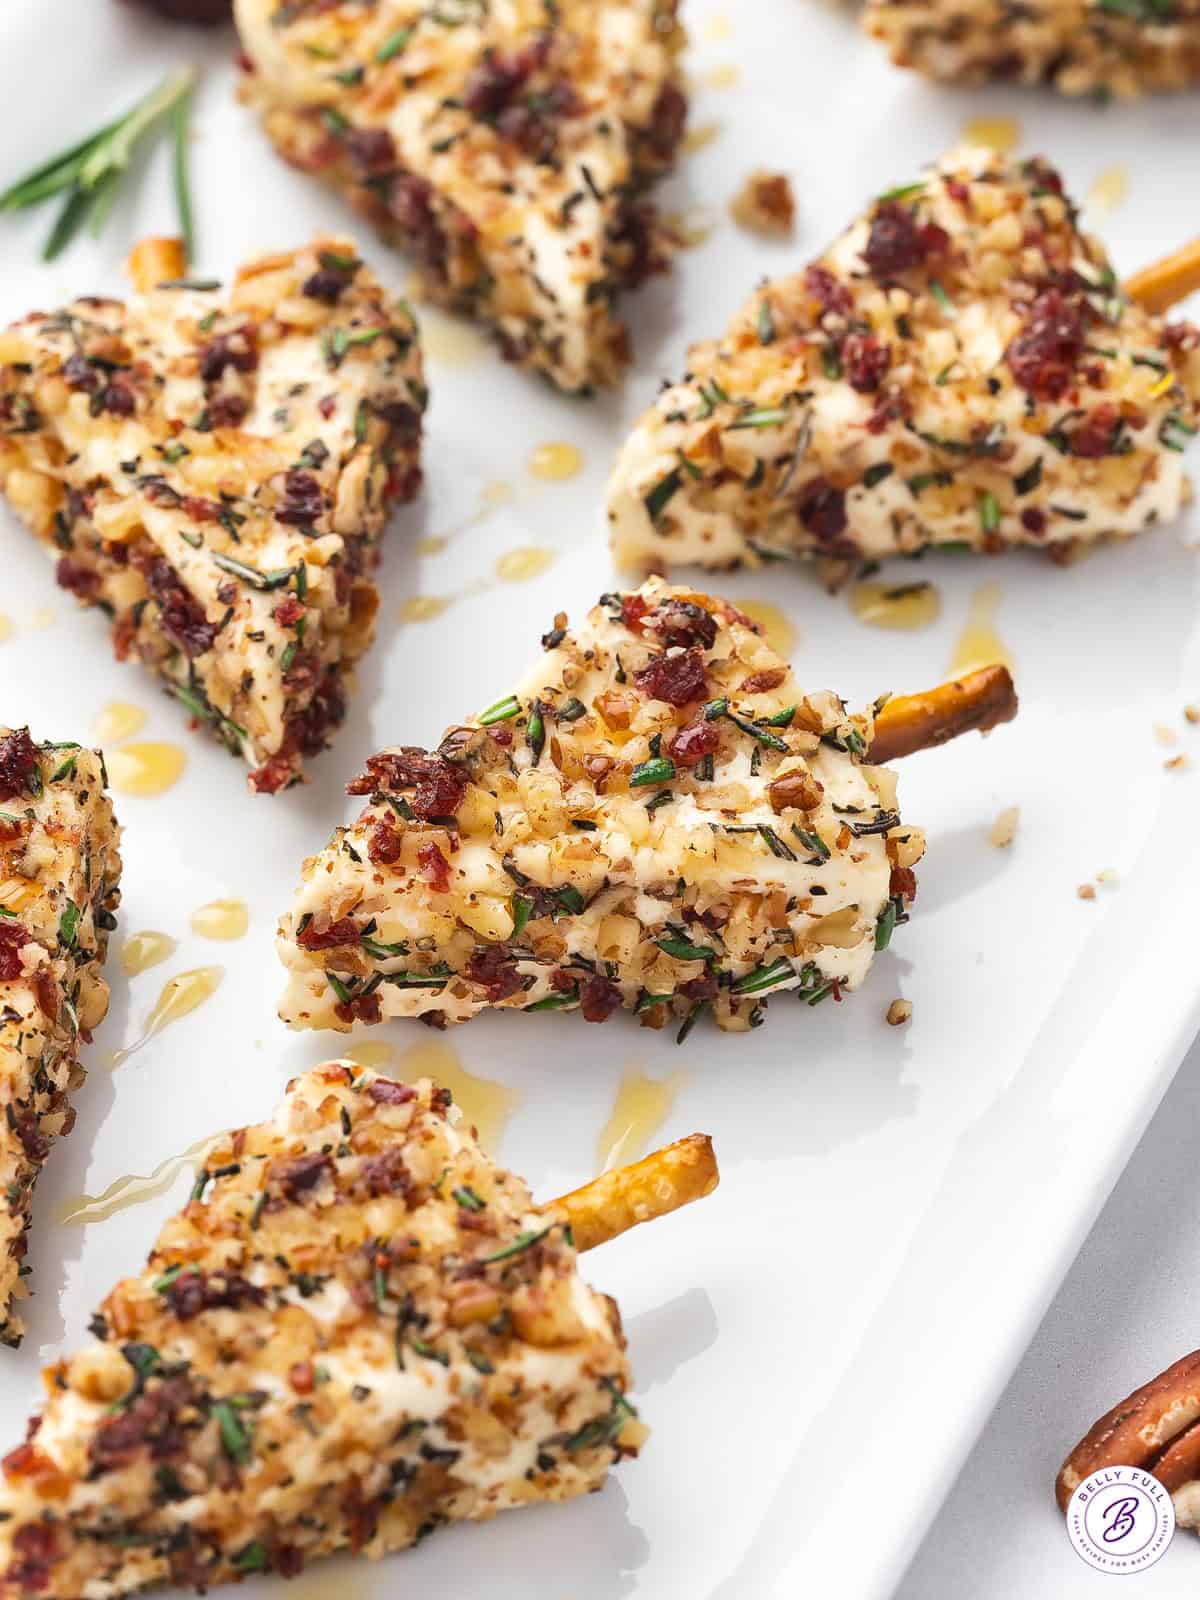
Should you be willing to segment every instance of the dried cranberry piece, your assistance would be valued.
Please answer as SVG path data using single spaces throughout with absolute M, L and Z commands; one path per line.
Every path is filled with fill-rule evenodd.
M 396 165 L 396 157 L 394 143 L 390 132 L 385 128 L 352 129 L 346 134 L 345 145 L 352 164 L 361 174 L 375 176 L 385 173 Z
M 1031 393 L 1058 400 L 1071 385 L 1074 368 L 1084 345 L 1084 328 L 1080 311 L 1056 288 L 1038 294 L 1019 334 L 1009 346 L 1005 358 L 1016 382 Z
M 99 372 L 80 352 L 75 352 L 65 362 L 61 370 L 61 375 L 69 387 L 75 390 L 94 393 L 101 388 L 102 380 Z
M 44 1523 L 26 1523 L 13 1535 L 12 1544 L 14 1558 L 3 1574 L 5 1581 L 21 1593 L 39 1593 L 49 1588 L 52 1574 L 51 1569 L 57 1554 L 56 1534 L 53 1528 Z
M 850 334 L 845 340 L 842 347 L 842 360 L 847 379 L 852 387 L 860 393 L 872 393 L 878 390 L 890 366 L 891 354 L 889 346 L 881 339 L 873 335 Z
M 829 269 L 819 265 L 811 265 L 805 271 L 805 288 L 820 304 L 825 311 L 843 315 L 847 314 L 853 307 L 853 296 L 848 287 L 839 281 Z
M 585 1021 L 602 1024 L 622 1003 L 621 990 L 615 982 L 605 976 L 594 974 L 581 985 L 580 998 L 581 1011 Z
M 28 728 L 22 728 L 9 732 L 0 738 L 0 801 L 5 801 L 25 792 L 28 779 L 38 764 L 39 750 L 32 740 Z M 5 919 L 0 919 L 0 932 L 5 927 Z
M 86 603 L 91 603 L 95 599 L 101 584 L 99 573 L 79 560 L 67 555 L 62 555 L 56 564 L 55 575 L 58 584 Z
M 508 56 L 500 52 L 489 51 L 468 77 L 463 94 L 463 103 L 467 111 L 477 118 L 485 119 L 494 117 L 506 106 L 527 75 L 521 70 L 515 57 Z
M 244 420 L 249 408 L 248 401 L 240 394 L 222 391 L 209 399 L 207 410 L 209 423 L 215 428 L 238 427 Z
M 326 747 L 328 731 L 344 719 L 346 708 L 345 696 L 336 665 L 330 665 L 305 709 L 289 721 L 289 738 L 304 756 L 314 756 Z
M 329 1157 L 325 1154 L 318 1152 L 310 1154 L 299 1155 L 273 1164 L 271 1177 L 277 1181 L 284 1195 L 290 1200 L 294 1201 L 317 1186 L 324 1176 L 333 1171 Z
M 198 353 L 200 376 L 205 384 L 215 384 L 228 368 L 244 373 L 255 370 L 258 363 L 257 340 L 256 330 L 250 325 L 245 325 L 234 332 L 220 335 L 201 347 Z
M 646 626 L 653 628 L 667 647 L 675 646 L 686 648 L 697 645 L 710 649 L 716 640 L 717 624 L 710 612 L 695 603 L 677 600 L 669 600 L 661 604 L 649 617 Z
M 801 491 L 798 502 L 798 512 L 803 525 L 822 542 L 835 540 L 847 527 L 844 491 L 834 486 L 822 475 L 807 482 Z
M 302 294 L 328 305 L 335 305 L 350 281 L 347 274 L 335 268 L 327 268 L 323 267 L 306 279 L 302 287 Z
M 484 987 L 489 1002 L 494 1004 L 520 991 L 522 987 L 522 978 L 517 969 L 515 958 L 510 948 L 502 943 L 477 948 L 473 953 L 465 969 L 465 976 Z
M 406 1084 L 384 1078 L 376 1078 L 367 1089 L 368 1097 L 379 1104 L 399 1104 L 406 1103 L 416 1098 L 417 1092 L 414 1088 Z
M 373 411 L 392 428 L 397 443 L 407 444 L 415 442 L 420 437 L 421 423 L 421 415 L 413 406 L 401 401 L 384 402 L 373 405 Z
M 316 951 L 343 946 L 358 944 L 360 932 L 358 926 L 351 917 L 345 917 L 331 924 L 319 932 L 311 921 L 296 937 L 297 944 L 308 951 Z
M 114 415 L 129 416 L 136 412 L 136 398 L 132 390 L 123 383 L 113 382 L 105 389 L 101 398 L 102 409 Z
M 237 1309 L 246 1304 L 262 1305 L 266 1299 L 264 1291 L 239 1274 L 220 1271 L 209 1274 L 197 1268 L 187 1268 L 161 1290 L 162 1297 L 178 1320 L 187 1321 L 208 1309 L 221 1308 Z
M 292 627 L 305 613 L 304 604 L 295 596 L 288 596 L 274 608 L 273 615 L 276 622 L 282 627 Z
M 414 254 L 430 268 L 440 272 L 444 264 L 447 247 L 445 236 L 438 222 L 433 205 L 433 189 L 428 181 L 413 174 L 401 171 L 391 181 L 388 193 L 388 207 Z
M 324 511 L 324 497 L 319 483 L 312 473 L 292 468 L 285 476 L 283 493 L 275 509 L 275 518 L 284 524 L 300 526 L 312 524 Z
M 208 621 L 203 608 L 187 590 L 170 564 L 162 557 L 154 559 L 146 575 L 150 591 L 160 606 L 162 631 L 192 659 L 211 649 L 217 630 L 216 625 Z
M 364 1161 L 360 1174 L 361 1181 L 368 1194 L 375 1197 L 392 1193 L 408 1193 L 412 1186 L 412 1179 L 406 1167 L 402 1149 L 394 1146 Z
M 423 820 L 454 815 L 461 801 L 463 793 L 470 780 L 466 773 L 440 756 L 431 754 L 419 747 L 402 747 L 367 758 L 366 772 L 347 786 L 347 793 L 354 795 L 367 794 L 378 788 L 394 793 L 412 789 L 413 793 L 408 803 L 415 816 Z
M 707 756 L 716 752 L 720 745 L 720 732 L 715 722 L 700 720 L 688 725 L 674 734 L 667 746 L 668 755 L 678 766 L 693 766 Z
M 1105 403 L 1092 411 L 1069 435 L 1069 446 L 1071 454 L 1078 457 L 1092 459 L 1101 458 L 1109 453 L 1120 418 L 1117 406 Z
M 707 681 L 703 653 L 697 649 L 674 654 L 656 656 L 643 668 L 635 674 L 636 684 L 649 696 L 677 707 L 702 697 L 705 692 Z
M 885 277 L 919 266 L 930 254 L 943 254 L 949 243 L 949 237 L 941 227 L 932 223 L 920 223 L 909 210 L 892 200 L 879 206 L 872 221 L 868 241 L 863 253 L 863 259 L 875 277 Z
M 641 633 L 643 620 L 651 609 L 643 597 L 635 592 L 623 596 L 621 600 L 621 622 L 635 633 Z
M 1036 508 L 1027 508 L 1021 512 L 1021 518 L 1022 526 L 1028 531 L 1036 536 L 1040 536 L 1044 532 L 1046 525 L 1046 517 L 1044 512 Z
M 916 876 L 912 869 L 898 866 L 894 866 L 891 870 L 889 884 L 889 896 L 900 896 L 907 900 L 911 900 L 915 898 L 917 890 Z
M 232 15 L 232 0 L 137 0 L 144 6 L 171 20 L 195 24 L 214 25 L 229 20 Z
M 716 978 L 710 973 L 706 973 L 686 981 L 678 986 L 679 992 L 696 1004 L 714 998 L 719 988 Z
M 670 161 L 682 136 L 687 118 L 688 104 L 686 96 L 676 84 L 668 83 L 661 90 L 653 108 L 646 134 L 648 142 L 658 159 L 664 162 Z
M 338 1018 L 349 1024 L 359 1020 L 369 1024 L 378 1023 L 381 1019 L 381 1003 L 378 993 L 355 995 L 349 1002 L 339 1003 L 334 1009 Z

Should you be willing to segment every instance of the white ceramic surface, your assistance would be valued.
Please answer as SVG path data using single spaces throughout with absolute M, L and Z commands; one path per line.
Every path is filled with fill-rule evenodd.
M 910 761 L 901 786 L 906 815 L 930 830 L 916 913 L 857 996 L 813 1011 L 779 1003 L 752 1037 L 696 1031 L 683 1050 L 621 1018 L 595 1029 L 572 1017 L 477 1020 L 451 1037 L 466 1065 L 520 1092 L 500 1153 L 546 1196 L 585 1178 L 624 1068 L 688 1075 L 662 1136 L 703 1128 L 716 1136 L 724 1183 L 705 1205 L 609 1247 L 587 1269 L 623 1306 L 651 1444 L 600 1496 L 441 1535 L 379 1570 L 335 1564 L 288 1594 L 481 1593 L 586 1600 L 884 1595 L 892 1587 L 1200 1021 L 1194 954 L 1200 863 L 1190 836 L 1200 778 L 1164 772 L 1151 724 L 1169 720 L 1199 758 L 1200 732 L 1182 728 L 1181 705 L 1200 694 L 1199 572 L 1186 525 L 1063 570 L 1026 557 L 983 563 L 948 557 L 893 571 L 936 580 L 945 600 L 940 624 L 915 636 L 866 630 L 801 570 L 742 575 L 715 584 L 733 597 L 771 597 L 798 625 L 800 677 L 858 700 L 941 677 L 977 585 L 1002 584 L 998 627 L 1015 656 L 1024 706 L 1017 725 Z M 1080 192 L 1114 163 L 1128 167 L 1131 194 L 1104 225 L 1122 272 L 1166 251 L 1196 226 L 1185 200 L 1194 100 L 1101 110 L 1011 91 L 937 92 L 888 67 L 844 11 L 810 0 L 684 0 L 695 38 L 693 123 L 720 129 L 665 191 L 667 206 L 711 211 L 714 235 L 632 303 L 639 364 L 621 395 L 569 402 L 486 354 L 466 365 L 432 356 L 426 497 L 394 520 L 383 570 L 384 626 L 340 740 L 302 792 L 252 800 L 228 757 L 195 737 L 137 669 L 114 665 L 100 619 L 75 615 L 41 554 L 6 513 L 3 609 L 16 630 L 0 647 L 0 720 L 32 722 L 43 737 L 86 737 L 105 701 L 134 700 L 151 711 L 146 736 L 186 743 L 189 769 L 169 795 L 120 802 L 127 865 L 120 934 L 156 927 L 182 939 L 171 963 L 127 983 L 114 963 L 112 1012 L 94 1045 L 74 1135 L 54 1154 L 37 1196 L 31 1329 L 20 1353 L 0 1352 L 0 1438 L 18 1441 L 41 1363 L 80 1338 L 91 1309 L 118 1273 L 139 1265 L 156 1227 L 185 1188 L 85 1230 L 55 1222 L 66 1198 L 151 1168 L 207 1132 L 266 1114 L 291 1073 L 337 1052 L 337 1038 L 286 1035 L 274 1017 L 273 916 L 285 905 L 301 859 L 350 808 L 339 786 L 381 743 L 433 741 L 446 723 L 504 693 L 559 607 L 577 614 L 612 582 L 600 515 L 603 480 L 622 430 L 694 337 L 718 329 L 758 276 L 803 262 L 870 196 L 955 140 L 968 117 L 1012 114 Z M 224 273 L 243 255 L 351 222 L 334 199 L 278 163 L 232 94 L 231 44 L 156 25 L 115 0 L 10 0 L 0 21 L 1 183 L 102 120 L 184 55 L 208 61 L 194 152 L 201 270 Z M 120 291 L 120 258 L 139 232 L 171 230 L 169 192 L 161 157 L 97 243 L 83 241 L 51 269 L 35 264 L 48 216 L 0 222 L 0 313 L 9 316 L 83 290 Z M 754 165 L 791 171 L 801 216 L 793 244 L 764 246 L 729 223 L 725 203 Z M 214 961 L 229 969 L 218 996 L 110 1074 L 104 1058 L 133 1039 L 169 973 Z M 187 918 L 205 900 L 234 893 L 252 906 L 250 935 L 232 946 L 194 939 Z M 569 484 L 539 484 L 525 468 L 531 449 L 551 439 L 576 443 L 587 465 Z M 521 586 L 491 581 L 499 554 L 532 543 L 558 552 L 547 574 Z M 437 622 L 400 626 L 400 602 L 415 593 L 458 596 Z M 1023 820 L 1011 851 L 989 847 L 991 819 L 1018 803 Z M 514 499 L 465 530 L 493 480 L 513 483 Z M 1111 866 L 1121 885 L 1084 904 L 1075 886 Z M 902 993 L 916 1008 L 908 1028 L 888 1029 L 882 1013 Z M 402 284 L 406 266 L 363 238 L 375 267 Z M 458 530 L 440 555 L 417 555 L 417 540 Z M 709 69 L 737 65 L 733 87 L 705 85 Z M 402 1048 L 429 1035 L 392 1028 L 383 1037 Z M 58 619 L 43 631 L 28 624 L 47 605 Z

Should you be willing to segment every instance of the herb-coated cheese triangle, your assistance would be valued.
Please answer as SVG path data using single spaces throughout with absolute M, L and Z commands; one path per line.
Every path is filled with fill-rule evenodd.
M 136 657 L 166 680 L 187 711 L 250 763 L 253 788 L 272 793 L 298 778 L 304 759 L 321 751 L 345 712 L 345 672 L 370 644 L 379 597 L 370 573 L 390 506 L 416 492 L 424 387 L 415 325 L 407 306 L 382 288 L 344 238 L 327 238 L 301 250 L 260 258 L 241 269 L 227 295 L 216 285 L 169 281 L 183 260 L 170 241 L 146 241 L 130 262 L 143 291 L 126 303 L 85 297 L 50 315 L 34 313 L 0 335 L 0 480 L 9 501 L 56 561 L 58 583 L 110 615 L 117 658 Z
M 613 312 L 617 297 L 669 262 L 672 241 L 646 198 L 649 187 L 672 163 L 687 113 L 678 61 L 683 40 L 674 0 L 401 0 L 297 6 L 285 0 L 237 0 L 235 12 L 248 65 L 243 91 L 279 152 L 290 162 L 331 182 L 391 240 L 414 255 L 428 298 L 488 323 L 508 358 L 541 371 L 568 392 L 613 381 L 628 358 L 628 334 Z
M 18 1345 L 24 1330 L 17 1303 L 27 1294 L 24 1262 L 34 1185 L 55 1138 L 70 1131 L 75 1117 L 68 1096 L 83 1080 L 78 1047 L 106 1015 L 109 992 L 101 970 L 119 896 L 119 830 L 114 819 L 101 755 L 72 743 L 37 744 L 25 729 L 0 729 L 0 1074 L 3 1109 L 0 1131 L 0 1343 Z
M 1017 162 L 985 149 L 964 147 L 878 200 L 805 272 L 761 286 L 722 339 L 693 347 L 686 379 L 664 391 L 627 440 L 611 478 L 609 513 L 614 554 L 628 570 L 689 562 L 714 567 L 804 555 L 876 559 L 939 545 L 990 551 L 1022 544 L 1062 554 L 1076 543 L 1130 535 L 1174 518 L 1190 492 L 1181 454 L 1200 423 L 1200 333 L 1184 322 L 1165 323 L 1123 296 L 1101 244 L 1078 230 L 1076 213 L 1055 171 L 1040 157 Z
M 1064 94 L 1130 98 L 1142 92 L 1181 90 L 1200 84 L 1200 4 L 1195 0 L 1025 0 L 1017 7 L 1000 0 L 869 0 L 862 15 L 865 31 L 882 42 L 894 62 L 939 80 L 972 84 L 994 78 L 1031 84 L 1047 82 Z
M 4 1458 L 0 1498 L 0 1591 L 6 1596 L 121 1597 L 163 1581 L 202 1589 L 264 1571 L 293 1577 L 315 1558 L 346 1548 L 373 1557 L 410 1545 L 441 1524 L 598 1489 L 613 1461 L 635 1454 L 645 1432 L 624 1394 L 631 1381 L 616 1304 L 581 1281 L 569 1226 L 555 1210 L 537 1210 L 523 1181 L 498 1167 L 481 1151 L 445 1092 L 425 1079 L 409 1087 L 348 1062 L 330 1062 L 294 1080 L 270 1121 L 218 1137 L 205 1155 L 190 1202 L 164 1226 L 141 1275 L 120 1281 L 92 1320 L 93 1342 L 47 1370 L 45 1404 L 24 1442 Z
M 683 1032 L 709 1008 L 724 1029 L 745 1029 L 760 1020 L 766 998 L 790 990 L 810 1005 L 858 986 L 916 891 L 912 867 L 923 852 L 923 835 L 899 821 L 893 772 L 864 761 L 872 736 L 872 712 L 850 716 L 836 694 L 805 694 L 749 618 L 719 599 L 652 580 L 636 592 L 605 595 L 576 630 L 561 615 L 543 640 L 544 654 L 519 690 L 446 735 L 435 754 L 407 746 L 381 751 L 349 790 L 369 797 L 363 814 L 304 865 L 302 883 L 280 928 L 279 951 L 289 974 L 280 1014 L 293 1027 L 343 1028 L 403 1014 L 441 1025 L 464 1021 L 490 1005 L 535 1012 L 574 1009 L 598 1023 L 624 1005 L 654 1028 L 680 1018 Z

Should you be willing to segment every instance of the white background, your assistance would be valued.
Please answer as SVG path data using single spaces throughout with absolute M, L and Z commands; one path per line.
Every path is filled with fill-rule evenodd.
M 539 1600 L 767 1600 L 805 1589 L 855 1600 L 892 1591 L 1200 1022 L 1195 923 L 1200 871 L 1194 840 L 1199 776 L 1165 774 L 1152 727 L 1200 696 L 1196 517 L 1066 572 L 1030 557 L 893 566 L 896 582 L 929 575 L 944 595 L 939 625 L 913 636 L 866 631 L 803 570 L 718 580 L 730 596 L 772 597 L 798 625 L 801 680 L 861 700 L 941 678 L 980 582 L 1000 582 L 999 629 L 1015 655 L 1023 708 L 1016 725 L 908 763 L 900 786 L 906 815 L 930 830 L 917 911 L 857 997 L 810 1013 L 779 1004 L 751 1039 L 696 1030 L 684 1052 L 620 1018 L 594 1029 L 569 1016 L 482 1018 L 453 1038 L 467 1065 L 522 1096 L 499 1153 L 546 1196 L 585 1179 L 623 1070 L 687 1074 L 664 1139 L 700 1127 L 716 1136 L 723 1186 L 704 1206 L 612 1246 L 587 1270 L 622 1302 L 650 1447 L 599 1496 L 440 1537 L 355 1583 L 373 1597 L 404 1581 L 420 1592 L 528 1599 L 533 1562 Z M 106 700 L 136 700 L 152 713 L 146 736 L 188 743 L 185 779 L 162 799 L 122 801 L 127 866 L 122 929 L 160 928 L 184 939 L 176 960 L 127 984 L 115 968 L 112 1015 L 97 1040 L 74 1136 L 52 1158 L 37 1200 L 30 1338 L 0 1361 L 0 1432 L 16 1442 L 43 1362 L 74 1343 L 113 1277 L 140 1264 L 154 1227 L 184 1190 L 82 1231 L 55 1223 L 65 1198 L 150 1168 L 212 1130 L 265 1115 L 290 1073 L 336 1052 L 338 1039 L 285 1036 L 273 1016 L 278 977 L 270 935 L 303 859 L 346 812 L 343 781 L 380 744 L 434 741 L 446 724 L 504 694 L 559 606 L 577 614 L 612 582 L 600 515 L 605 474 L 624 429 L 696 335 L 719 330 L 759 276 L 802 264 L 872 196 L 954 141 L 971 115 L 1015 115 L 1080 193 L 1116 162 L 1129 168 L 1131 195 L 1105 226 L 1122 273 L 1164 252 L 1195 226 L 1182 156 L 1194 138 L 1195 106 L 1179 100 L 1105 111 L 1006 90 L 974 95 L 933 89 L 889 68 L 844 12 L 811 0 L 694 0 L 694 122 L 719 131 L 665 191 L 667 207 L 707 209 L 713 237 L 631 305 L 639 365 L 621 394 L 572 403 L 486 354 L 465 367 L 432 350 L 426 497 L 396 518 L 385 548 L 383 627 L 335 752 L 314 764 L 312 786 L 271 801 L 251 799 L 227 756 L 187 734 L 177 711 L 134 669 L 114 666 L 99 618 L 76 618 L 34 545 L 6 515 L 4 609 L 17 629 L 1 648 L 0 717 L 57 738 L 86 735 Z M 212 62 L 198 106 L 194 163 L 202 271 L 351 222 L 335 198 L 281 165 L 233 98 L 228 42 L 198 43 L 115 0 L 10 0 L 0 21 L 1 183 L 124 106 L 185 54 Z M 1002 1505 L 1052 1551 L 1022 1592 L 1058 1594 L 1063 1561 L 1043 1501 L 1057 1458 L 1098 1412 L 1193 1341 L 1159 1336 L 1119 1274 L 1107 1289 L 1126 1317 L 1120 1368 L 1009 1446 L 1033 1492 Z M 49 217 L 0 221 L 0 314 L 15 315 L 81 290 L 117 290 L 128 242 L 173 224 L 161 158 L 95 245 L 87 239 L 51 269 L 35 263 Z M 104 1056 L 134 1038 L 168 973 L 215 960 L 230 969 L 216 998 L 110 1075 Z M 769 248 L 732 228 L 724 207 L 750 168 L 789 170 L 801 210 L 796 240 Z M 251 933 L 225 948 L 187 935 L 189 912 L 220 893 L 250 902 Z M 587 466 L 569 485 L 537 486 L 525 466 L 534 447 L 561 438 L 582 448 Z M 496 557 L 529 543 L 553 548 L 557 562 L 537 583 L 497 588 Z M 400 601 L 417 593 L 455 597 L 437 624 L 399 626 Z M 986 843 L 992 818 L 1013 803 L 1023 810 L 1017 845 L 1002 855 Z M 513 502 L 469 527 L 487 482 L 514 482 Z M 1121 883 L 1086 905 L 1074 889 L 1104 867 Z M 891 1031 L 882 1014 L 897 993 L 914 1000 L 913 1024 Z M 399 288 L 405 265 L 364 239 L 372 264 Z M 974 1593 L 970 1574 L 930 1580 L 929 1595 Z M 704 73 L 733 64 L 741 74 L 730 88 L 706 87 Z M 421 556 L 418 538 L 455 532 L 443 554 Z M 394 1027 L 383 1036 L 402 1049 L 426 1031 Z M 1071 1364 L 1096 1346 L 1081 1319 Z M 732 36 L 709 40 L 707 22 L 731 16 Z M 47 604 L 58 620 L 40 633 L 28 623 Z M 1200 757 L 1200 729 L 1180 746 Z

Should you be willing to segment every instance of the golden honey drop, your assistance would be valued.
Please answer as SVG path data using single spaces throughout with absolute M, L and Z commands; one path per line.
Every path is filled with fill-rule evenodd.
M 107 704 L 102 710 L 95 724 L 93 735 L 98 745 L 106 746 L 130 739 L 141 730 L 147 719 L 147 713 L 140 707 L 131 703 L 116 701 Z
M 995 582 L 982 585 L 972 596 L 967 621 L 956 645 L 950 665 L 951 675 L 960 675 L 983 666 L 996 664 L 1013 667 L 1013 659 L 994 627 L 994 616 L 1002 598 L 1001 586 Z
M 472 366 L 481 360 L 487 351 L 487 343 L 481 334 L 469 323 L 426 311 L 421 320 L 421 343 L 424 356 L 445 366 L 460 369 Z
M 447 535 L 426 536 L 416 543 L 415 550 L 418 555 L 434 555 L 442 553 L 447 547 L 449 540 Z
M 556 559 L 556 551 L 545 547 L 529 546 L 516 548 L 503 554 L 497 561 L 495 571 L 498 578 L 507 582 L 519 582 L 531 580 L 549 569 Z
M 1008 153 L 1015 149 L 1021 138 L 1021 128 L 1019 122 L 1011 118 L 984 118 L 970 120 L 963 128 L 963 138 L 966 143 L 987 148 L 1002 154 Z
M 1126 197 L 1129 187 L 1128 169 L 1122 166 L 1114 166 L 1107 169 L 1097 177 L 1089 188 L 1087 202 L 1089 209 L 1098 216 L 1106 215 L 1118 206 Z
M 217 940 L 235 940 L 244 936 L 249 926 L 249 912 L 246 903 L 239 898 L 216 899 L 197 909 L 189 920 L 193 932 L 202 937 Z
M 733 33 L 733 26 L 732 19 L 724 13 L 713 13 L 706 20 L 703 26 L 702 36 L 706 42 L 722 42 L 731 38 Z
M 122 968 L 127 976 L 135 976 L 168 959 L 177 947 L 177 941 L 166 933 L 150 930 L 145 930 L 131 935 L 124 943 L 120 957 Z
M 739 67 L 731 63 L 715 66 L 703 73 L 702 78 L 703 83 L 709 87 L 717 89 L 731 88 L 739 82 L 741 75 Z
M 653 1135 L 658 1131 L 672 1110 L 677 1095 L 685 1080 L 685 1075 L 679 1071 L 660 1081 L 651 1079 L 635 1068 L 630 1068 L 623 1076 L 612 1112 L 599 1136 L 597 1144 L 597 1165 L 600 1172 L 628 1163 L 645 1152 Z
M 471 1073 L 463 1065 L 456 1051 L 439 1040 L 411 1046 L 396 1065 L 397 1076 L 410 1083 L 427 1076 L 440 1086 L 449 1089 L 455 1102 L 462 1110 L 467 1123 L 475 1126 L 481 1146 L 490 1153 L 494 1153 L 502 1132 L 519 1101 L 517 1092 L 500 1083 Z
M 583 464 L 583 455 L 576 446 L 565 442 L 548 442 L 539 446 L 531 453 L 528 465 L 532 475 L 545 481 L 566 481 L 578 474 Z
M 452 603 L 451 597 L 437 596 L 412 596 L 402 603 L 399 610 L 400 621 L 410 623 L 431 621 L 442 615 Z
M 0 642 L 6 641 L 12 637 L 13 633 L 13 624 L 11 618 L 5 614 L 0 613 Z
M 345 1057 L 363 1066 L 379 1071 L 394 1064 L 395 1050 L 391 1044 L 373 1041 L 352 1044 L 344 1052 Z
M 167 1027 L 188 1015 L 208 999 L 218 988 L 224 976 L 225 968 L 214 965 L 189 970 L 175 975 L 168 979 L 146 1021 L 144 1032 L 134 1044 L 114 1054 L 111 1065 L 114 1070 L 151 1039 Z
M 81 1226 L 103 1221 L 118 1213 L 162 1194 L 169 1189 L 177 1177 L 211 1143 L 207 1138 L 196 1142 L 181 1154 L 167 1158 L 145 1176 L 134 1174 L 120 1176 L 97 1196 L 80 1195 L 65 1202 L 56 1220 L 63 1226 Z
M 34 610 L 31 614 L 29 620 L 29 626 L 36 630 L 44 630 L 52 626 L 56 620 L 56 613 L 52 608 L 42 607 Z
M 117 792 L 137 796 L 152 796 L 160 794 L 171 788 L 181 777 L 187 762 L 186 751 L 173 743 L 130 743 L 107 753 L 106 764 L 112 786 Z
M 505 480 L 493 480 L 486 485 L 482 494 L 482 500 L 485 506 L 494 507 L 510 502 L 515 498 L 516 491 L 513 484 Z
M 689 129 L 682 142 L 685 153 L 694 154 L 706 147 L 718 137 L 721 126 L 719 122 L 711 121 Z
M 790 657 L 797 641 L 797 629 L 780 608 L 764 599 L 736 599 L 735 606 L 761 626 L 765 640 L 775 652 L 786 659 Z
M 936 586 L 927 582 L 897 586 L 869 580 L 857 583 L 851 592 L 850 607 L 853 614 L 867 626 L 900 631 L 916 631 L 930 626 L 938 619 L 941 609 L 941 596 Z

